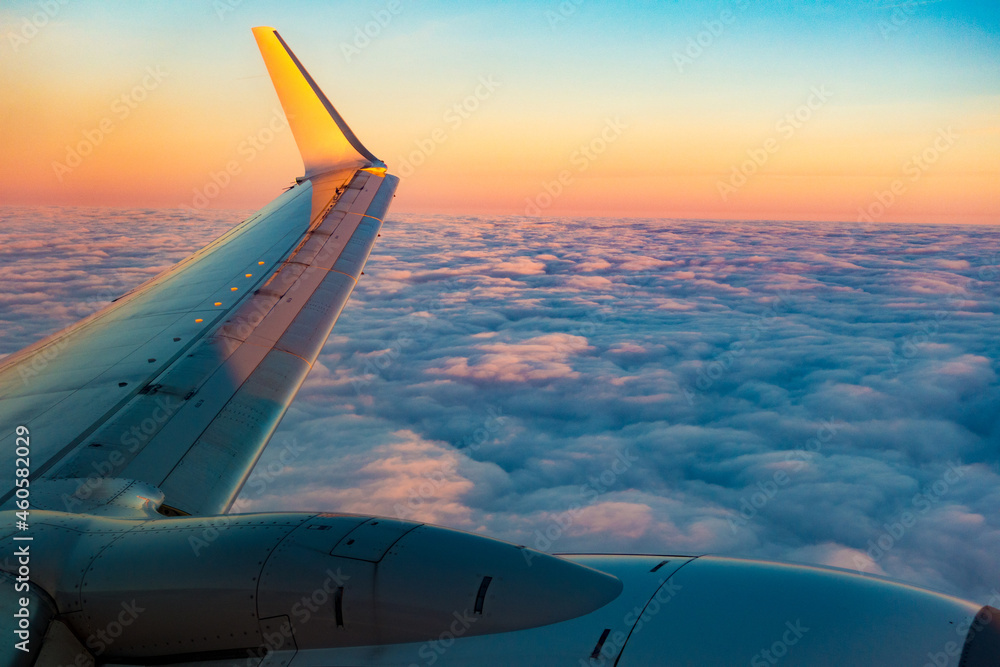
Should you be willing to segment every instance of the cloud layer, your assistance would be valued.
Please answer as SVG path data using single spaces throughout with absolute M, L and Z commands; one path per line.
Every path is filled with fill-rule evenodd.
M 471 530 L 552 551 L 711 553 L 821 563 L 895 577 L 980 600 L 1000 585 L 1000 368 L 1000 245 L 996 229 L 979 227 L 592 219 L 580 220 L 396 216 L 388 221 L 360 284 L 312 372 L 238 502 L 237 510 L 320 509 L 389 514 Z M 116 281 L 135 283 L 206 242 L 240 215 L 208 212 L 196 223 L 170 211 L 4 209 L 0 352 L 10 352 L 96 308 Z

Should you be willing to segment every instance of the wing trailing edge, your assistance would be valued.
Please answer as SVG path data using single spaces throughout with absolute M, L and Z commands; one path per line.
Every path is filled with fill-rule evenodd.
M 307 178 L 329 171 L 350 168 L 383 167 L 383 163 L 364 146 L 330 102 L 311 76 L 274 28 L 263 26 L 253 28 L 253 33 L 302 157 Z

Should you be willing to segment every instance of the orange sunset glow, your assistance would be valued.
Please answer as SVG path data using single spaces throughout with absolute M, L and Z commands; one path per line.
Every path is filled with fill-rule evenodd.
M 437 9 L 412 7 L 402 11 L 373 38 L 358 41 L 364 9 L 339 13 L 331 36 L 314 39 L 314 22 L 272 6 L 241 7 L 218 18 L 211 7 L 185 10 L 195 27 L 174 18 L 141 23 L 139 15 L 102 23 L 84 6 L 68 5 L 42 27 L 32 31 L 30 5 L 16 2 L 1 11 L 11 31 L 2 54 L 4 157 L 0 170 L 4 203 L 255 209 L 304 172 L 301 159 L 248 30 L 257 22 L 277 23 L 345 119 L 402 181 L 395 212 L 989 223 L 1000 223 L 1000 138 L 997 35 L 959 6 L 930 8 L 905 20 L 858 6 L 821 17 L 762 9 L 758 17 L 736 15 L 719 35 L 704 32 L 718 10 L 712 5 L 685 9 L 629 9 L 609 18 L 597 7 L 559 22 L 538 9 L 537 21 L 516 22 L 488 7 L 472 6 L 451 26 Z M 631 46 L 643 55 L 637 61 L 619 47 L 634 28 Z M 776 34 L 789 35 L 782 48 L 773 43 Z M 450 35 L 453 50 L 441 47 Z

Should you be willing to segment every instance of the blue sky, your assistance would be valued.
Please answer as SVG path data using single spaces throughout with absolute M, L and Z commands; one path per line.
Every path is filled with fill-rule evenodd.
M 971 2 L 611 3 L 276 2 L 131 3 L 122 5 L 85 1 L 59 4 L 49 17 L 37 3 L 13 1 L 0 10 L 3 100 L 0 115 L 11 129 L 1 187 L 9 203 L 183 206 L 241 141 L 266 123 L 275 100 L 249 32 L 252 25 L 276 26 L 362 139 L 391 166 L 404 164 L 449 108 L 466 100 L 484 76 L 500 84 L 406 179 L 397 205 L 409 212 L 515 213 L 564 168 L 575 147 L 590 141 L 608 118 L 623 118 L 630 130 L 551 206 L 549 213 L 742 218 L 850 220 L 899 174 L 905 161 L 926 148 L 939 129 L 951 127 L 964 139 L 883 218 L 888 221 L 997 223 L 996 187 L 1000 181 L 1000 25 L 996 4 Z M 107 114 L 109 101 L 132 89 L 147 67 L 160 67 L 170 75 L 68 178 L 53 178 L 53 165 Z M 211 206 L 243 208 L 265 204 L 302 167 L 289 136 L 282 138 Z M 774 130 L 775 123 L 799 108 L 818 85 L 833 92 L 736 197 L 720 198 L 719 186 Z

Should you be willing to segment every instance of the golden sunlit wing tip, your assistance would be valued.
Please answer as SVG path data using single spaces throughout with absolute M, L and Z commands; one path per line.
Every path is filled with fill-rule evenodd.
M 253 28 L 253 33 L 303 160 L 306 178 L 332 170 L 385 166 L 359 140 L 276 30 L 263 26 Z

